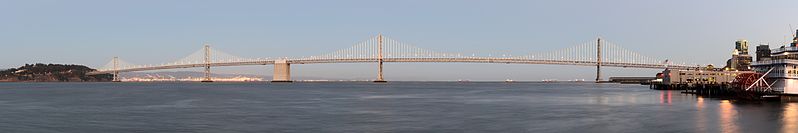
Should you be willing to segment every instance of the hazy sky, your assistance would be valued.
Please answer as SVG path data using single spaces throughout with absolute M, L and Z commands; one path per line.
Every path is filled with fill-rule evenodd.
M 667 58 L 679 62 L 711 63 L 721 66 L 730 55 L 735 39 L 748 39 L 752 44 L 769 43 L 774 47 L 781 46 L 794 30 L 789 26 L 798 27 L 798 0 L 745 1 L 741 0 L 669 0 L 665 1 L 641 0 L 531 0 L 527 1 L 501 0 L 418 0 L 386 1 L 364 0 L 307 1 L 303 0 L 277 1 L 259 0 L 255 1 L 149 0 L 122 1 L 94 0 L 0 0 L 0 68 L 9 68 L 35 62 L 83 64 L 95 67 L 105 65 L 114 55 L 135 64 L 157 64 L 177 60 L 201 48 L 201 42 L 210 42 L 217 49 L 243 57 L 273 57 L 317 55 L 348 47 L 357 42 L 379 33 L 426 48 L 442 51 L 509 51 L 516 53 L 554 50 L 593 40 L 599 36 L 630 49 L 655 57 Z M 404 64 L 388 63 L 385 70 L 387 80 L 455 80 L 460 79 L 483 80 L 503 80 L 507 78 L 519 80 L 560 79 L 593 79 L 594 67 L 543 65 L 472 64 L 464 63 L 447 64 L 412 63 Z M 332 77 L 362 79 L 374 78 L 375 64 L 314 64 L 293 66 L 293 76 Z M 216 72 L 271 75 L 271 66 L 218 68 Z M 606 69 L 608 76 L 650 76 L 657 70 L 641 69 Z

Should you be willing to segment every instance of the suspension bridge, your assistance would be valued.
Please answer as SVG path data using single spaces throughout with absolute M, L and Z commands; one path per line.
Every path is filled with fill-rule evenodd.
M 114 81 L 120 81 L 119 74 L 125 72 L 145 71 L 169 69 L 194 68 L 204 68 L 203 82 L 212 82 L 211 73 L 211 67 L 258 65 L 274 65 L 273 82 L 291 82 L 291 64 L 350 63 L 376 63 L 378 71 L 375 82 L 385 82 L 383 74 L 383 65 L 387 62 L 393 63 L 410 62 L 451 63 L 489 63 L 512 64 L 538 64 L 559 65 L 596 66 L 596 82 L 601 81 L 601 67 L 641 68 L 656 69 L 698 69 L 701 65 L 674 64 L 666 59 L 648 57 L 633 51 L 599 38 L 596 40 L 553 51 L 531 53 L 520 55 L 514 55 L 507 53 L 478 54 L 467 54 L 455 52 L 440 52 L 422 48 L 412 44 L 402 42 L 379 34 L 357 43 L 350 47 L 324 54 L 312 56 L 289 58 L 244 58 L 213 49 L 207 44 L 201 49 L 177 61 L 155 65 L 137 65 L 114 57 L 109 63 L 88 75 L 107 74 L 114 74 Z

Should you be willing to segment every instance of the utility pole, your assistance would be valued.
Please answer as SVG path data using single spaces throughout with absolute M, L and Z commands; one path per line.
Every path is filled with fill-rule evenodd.
M 113 60 L 113 69 L 114 69 L 112 82 L 121 82 L 121 80 L 119 78 L 119 61 L 118 57 L 114 57 Z
M 383 56 L 383 37 L 380 32 L 380 34 L 378 34 L 378 75 L 377 80 L 373 81 L 376 82 L 388 82 L 384 80 L 383 73 L 383 61 L 384 63 Z
M 204 45 L 205 56 L 204 61 L 205 68 L 204 75 L 205 73 L 204 79 L 200 82 L 213 82 L 211 79 L 211 69 L 210 71 L 211 63 L 211 55 L 210 46 L 207 44 Z
M 598 84 L 601 80 L 601 68 L 602 62 L 601 43 L 601 39 L 600 36 L 597 40 L 597 55 L 596 72 L 596 81 Z

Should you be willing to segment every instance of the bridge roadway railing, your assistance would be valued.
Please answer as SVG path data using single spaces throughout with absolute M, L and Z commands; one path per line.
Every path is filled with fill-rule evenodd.
M 466 58 L 459 57 L 457 58 L 384 58 L 384 62 L 392 62 L 421 63 L 425 62 L 436 63 L 487 63 L 514 64 L 538 64 L 561 65 L 595 66 L 596 66 L 596 61 L 581 61 L 559 60 L 522 59 L 514 58 L 488 58 L 476 57 L 472 58 L 464 57 Z M 637 63 L 608 62 L 602 62 L 602 66 L 612 67 L 637 68 L 663 69 L 667 68 L 674 69 L 694 69 L 694 66 L 678 65 L 653 64 Z M 309 64 L 332 63 L 354 63 L 377 62 L 377 59 L 373 58 L 352 58 L 350 59 L 308 59 L 292 60 L 288 63 L 295 64 Z
M 166 65 L 152 66 L 148 66 L 128 68 L 122 68 L 116 71 L 122 72 L 146 71 L 155 70 L 174 69 L 203 67 L 207 64 L 201 63 L 195 63 L 193 64 L 184 64 Z M 229 62 L 220 62 L 210 63 L 212 67 L 227 66 L 234 66 L 257 65 L 269 65 L 274 64 L 274 60 L 264 60 L 260 61 L 251 61 Z M 92 75 L 110 73 L 115 71 L 116 70 L 98 70 L 100 71 L 96 71 L 87 73 L 88 75 Z
M 596 61 L 580 61 L 558 60 L 525 59 L 521 58 L 495 58 L 473 57 L 458 57 L 456 58 L 384 58 L 383 62 L 428 63 L 489 63 L 512 64 L 538 64 L 561 65 L 594 66 L 596 66 Z M 329 59 L 314 59 L 286 59 L 287 63 L 292 64 L 315 64 L 338 63 L 361 63 L 378 62 L 378 59 L 374 58 L 351 58 Z M 692 69 L 697 67 L 678 65 L 651 64 L 635 63 L 608 62 L 602 62 L 602 66 L 611 67 L 636 68 L 663 69 L 667 68 L 674 69 Z M 153 66 L 130 68 L 124 68 L 117 70 L 120 72 L 146 71 L 155 70 L 189 68 L 203 67 L 207 64 L 201 63 L 197 64 L 185 64 L 169 65 Z M 219 62 L 211 63 L 211 67 L 228 66 L 262 65 L 273 65 L 276 60 L 259 60 L 261 61 Z M 86 73 L 90 75 L 109 73 L 115 72 L 113 70 L 102 70 Z

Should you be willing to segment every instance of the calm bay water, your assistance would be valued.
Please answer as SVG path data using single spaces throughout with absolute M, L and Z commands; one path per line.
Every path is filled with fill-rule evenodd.
M 647 86 L 633 85 L 578 83 L 455 83 L 433 82 L 391 82 L 387 84 L 364 83 L 291 83 L 283 84 L 261 83 L 28 83 L 0 83 L 0 132 L 73 132 L 80 133 L 103 132 L 208 132 L 212 133 L 237 132 L 570 132 L 798 132 L 798 103 L 740 102 L 709 98 L 703 98 L 671 91 L 648 90 Z

